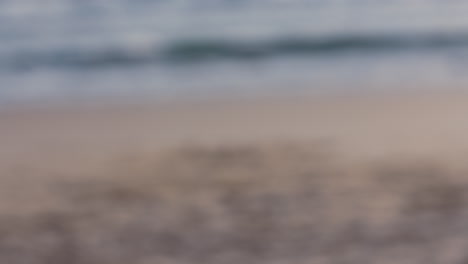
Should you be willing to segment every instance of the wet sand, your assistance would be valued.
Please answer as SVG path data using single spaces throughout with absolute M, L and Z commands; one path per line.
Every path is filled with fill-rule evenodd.
M 415 93 L 387 95 L 331 96 L 300 98 L 201 101 L 162 103 L 11 107 L 0 111 L 0 262 L 13 263 L 291 263 L 426 263 L 462 263 L 467 260 L 468 224 L 468 170 L 464 160 L 468 150 L 468 94 Z

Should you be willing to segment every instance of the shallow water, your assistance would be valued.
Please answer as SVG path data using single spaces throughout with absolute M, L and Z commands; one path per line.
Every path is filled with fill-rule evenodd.
M 330 90 L 394 89 L 398 87 L 459 87 L 468 83 L 464 73 L 468 67 L 468 1 L 404 0 L 382 1 L 356 0 L 196 0 L 126 0 L 104 1 L 50 0 L 2 0 L 0 6 L 0 102 L 12 102 L 30 100 L 126 96 L 152 96 L 159 97 L 220 95 L 283 92 L 321 92 Z

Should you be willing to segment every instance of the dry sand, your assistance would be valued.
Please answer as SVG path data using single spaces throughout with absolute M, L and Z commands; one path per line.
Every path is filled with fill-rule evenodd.
M 468 94 L 416 94 L 394 95 L 326 96 L 310 98 L 200 101 L 164 103 L 10 107 L 0 110 L 0 263 L 76 263 L 81 264 L 170 263 L 465 263 L 468 259 L 468 172 L 464 160 L 468 150 Z

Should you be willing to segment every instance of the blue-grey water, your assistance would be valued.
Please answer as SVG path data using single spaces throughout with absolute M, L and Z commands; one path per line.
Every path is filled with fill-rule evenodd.
M 133 96 L 151 96 L 157 98 L 180 96 L 238 95 L 279 93 L 361 90 L 427 88 L 443 89 L 468 85 L 468 0 L 40 0 L 0 0 L 0 102 L 12 102 L 33 100 Z

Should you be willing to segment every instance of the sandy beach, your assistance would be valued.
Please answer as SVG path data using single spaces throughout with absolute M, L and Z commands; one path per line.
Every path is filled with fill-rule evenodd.
M 464 263 L 467 259 L 468 181 L 465 157 L 468 152 L 468 93 L 421 93 L 216 100 L 149 103 L 103 104 L 7 107 L 0 111 L 0 263 L 76 263 L 80 264 L 109 263 L 424 263 Z

